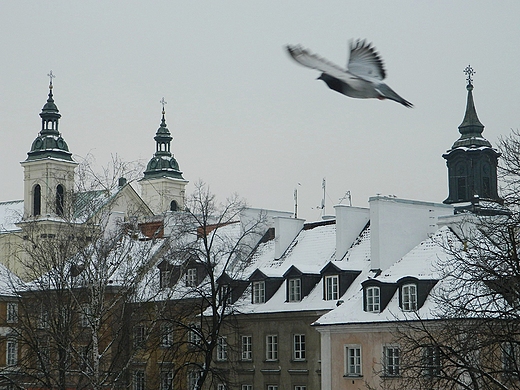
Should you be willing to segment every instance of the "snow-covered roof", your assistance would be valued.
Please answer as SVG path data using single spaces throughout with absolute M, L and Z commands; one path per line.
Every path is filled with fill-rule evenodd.
M 23 215 L 24 208 L 24 204 L 23 200 L 16 200 L 14 201 L 0 202 L 0 234 L 5 233 L 12 232 L 20 229 L 16 226 L 16 222 L 20 221 Z

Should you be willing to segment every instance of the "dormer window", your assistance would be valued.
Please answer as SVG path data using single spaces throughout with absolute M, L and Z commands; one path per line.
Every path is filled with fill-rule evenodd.
M 372 286 L 374 287 L 367 287 L 366 290 L 366 311 L 368 312 L 379 313 L 380 311 L 380 287 L 376 287 Z
M 264 303 L 265 301 L 265 282 L 263 281 L 257 281 L 252 283 L 252 301 L 254 304 L 259 303 Z
M 288 301 L 291 302 L 296 302 L 301 300 L 301 279 L 297 278 L 298 279 L 289 279 L 288 282 Z
M 407 284 L 402 286 L 401 295 L 402 293 L 402 311 L 414 311 L 418 309 L 417 302 L 417 284 Z
M 325 295 L 325 300 L 338 300 L 339 298 L 339 291 L 338 287 L 339 283 L 339 276 L 337 275 L 333 275 L 329 276 L 325 276 L 324 283 L 325 292 L 324 297 Z
M 185 278 L 186 286 L 189 287 L 195 287 L 197 284 L 197 269 L 195 268 L 190 268 L 186 270 Z

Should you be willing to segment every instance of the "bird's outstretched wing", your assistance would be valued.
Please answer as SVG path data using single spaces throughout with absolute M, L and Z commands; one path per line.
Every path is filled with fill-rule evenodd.
M 316 69 L 339 79 L 344 79 L 349 76 L 347 76 L 344 69 L 315 54 L 312 53 L 299 45 L 295 46 L 287 45 L 286 48 L 290 56 L 297 62 L 309 68 Z
M 347 66 L 349 72 L 357 76 L 364 78 L 374 78 L 378 80 L 382 80 L 386 77 L 386 73 L 384 67 L 382 59 L 370 43 L 367 44 L 364 40 L 359 40 L 350 43 L 350 57 Z

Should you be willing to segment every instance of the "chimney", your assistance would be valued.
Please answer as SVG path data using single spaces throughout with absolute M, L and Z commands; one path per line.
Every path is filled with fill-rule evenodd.
M 279 259 L 285 252 L 296 237 L 303 228 L 305 220 L 296 218 L 286 217 L 280 217 L 274 217 L 275 235 L 275 259 Z
M 123 177 L 120 177 L 118 180 L 118 185 L 119 187 L 123 187 L 127 183 L 127 179 Z
M 378 196 L 369 198 L 370 211 L 371 269 L 385 270 L 416 246 L 427 238 L 437 230 L 437 221 L 440 216 L 453 214 L 453 207 L 445 204 L 407 200 L 394 197 Z
M 334 206 L 336 214 L 336 260 L 341 260 L 344 256 L 355 240 L 369 221 L 370 215 L 370 210 L 367 208 L 354 207 L 340 204 L 335 206 Z

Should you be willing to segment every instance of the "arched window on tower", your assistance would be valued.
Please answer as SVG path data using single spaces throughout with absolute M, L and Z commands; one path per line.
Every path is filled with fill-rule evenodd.
M 170 211 L 178 211 L 178 205 L 176 201 L 174 200 L 172 200 L 170 204 Z
M 34 187 L 33 192 L 33 216 L 37 216 L 41 214 L 41 188 L 39 184 L 38 184 Z
M 64 212 L 64 188 L 60 183 L 56 188 L 56 214 L 60 216 L 63 216 Z

